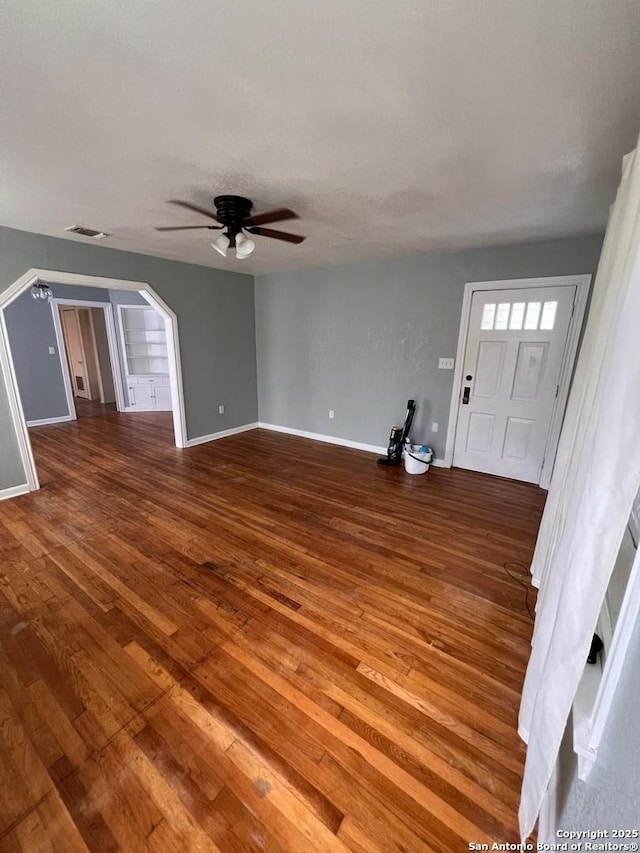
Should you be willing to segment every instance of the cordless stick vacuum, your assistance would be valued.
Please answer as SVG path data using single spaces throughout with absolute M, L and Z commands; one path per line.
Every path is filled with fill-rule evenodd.
M 378 464 L 386 466 L 397 466 L 401 464 L 402 460 L 402 454 L 405 442 L 408 437 L 411 427 L 416 407 L 415 401 L 410 399 L 407 403 L 407 411 L 403 427 L 393 426 L 390 433 L 388 449 L 386 457 L 378 459 Z

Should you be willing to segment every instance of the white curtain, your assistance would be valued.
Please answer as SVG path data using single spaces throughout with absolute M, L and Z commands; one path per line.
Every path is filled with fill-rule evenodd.
M 589 318 L 565 418 L 554 471 L 531 569 L 534 583 L 540 587 L 531 655 L 526 675 L 520 711 L 519 732 L 528 745 L 519 816 L 523 840 L 532 831 L 557 758 L 559 747 L 585 662 L 609 579 L 634 499 L 640 485 L 640 158 L 636 150 L 623 159 L 623 176 L 611 213 L 594 290 Z

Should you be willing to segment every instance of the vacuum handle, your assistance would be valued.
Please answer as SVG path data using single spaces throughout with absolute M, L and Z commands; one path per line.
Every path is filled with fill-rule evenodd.
M 465 386 L 463 390 L 462 403 L 464 405 L 468 405 L 469 403 L 470 391 L 470 386 Z

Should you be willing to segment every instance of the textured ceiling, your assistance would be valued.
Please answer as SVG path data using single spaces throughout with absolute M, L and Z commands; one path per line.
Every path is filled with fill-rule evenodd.
M 640 123 L 640 4 L 635 0 L 250 0 L 232 3 L 215 0 L 97 0 L 5 0 L 0 18 L 2 102 L 0 224 L 63 237 L 63 227 L 76 224 L 111 232 L 112 236 L 99 244 L 253 273 L 318 266 L 354 260 L 593 232 L 604 225 L 619 175 L 621 156 L 634 146 Z M 220 192 L 249 195 L 258 211 L 285 204 L 298 211 L 302 219 L 289 227 L 309 237 L 300 247 L 259 238 L 257 252 L 248 260 L 223 259 L 209 247 L 212 232 L 156 233 L 153 225 L 197 223 L 198 216 L 164 204 L 169 197 L 207 203 Z

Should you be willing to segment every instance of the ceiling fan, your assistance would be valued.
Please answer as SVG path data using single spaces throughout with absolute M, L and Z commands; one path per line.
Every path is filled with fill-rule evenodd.
M 298 244 L 305 240 L 304 236 L 262 227 L 265 224 L 300 218 L 291 210 L 284 208 L 274 210 L 261 214 L 251 215 L 253 204 L 251 200 L 239 196 L 229 195 L 221 195 L 213 198 L 216 213 L 189 202 L 171 199 L 167 202 L 206 216 L 221 224 L 215 225 L 161 226 L 154 229 L 158 231 L 171 231 L 201 229 L 218 230 L 224 232 L 210 245 L 224 257 L 228 248 L 234 248 L 238 259 L 249 257 L 255 249 L 255 242 L 246 234 L 262 236 L 291 243 Z

